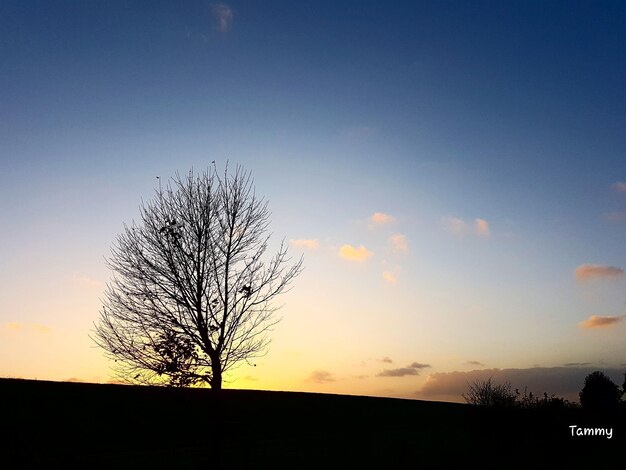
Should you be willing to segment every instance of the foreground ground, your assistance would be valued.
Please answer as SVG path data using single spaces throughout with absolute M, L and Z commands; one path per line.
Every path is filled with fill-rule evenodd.
M 623 462 L 626 434 L 624 415 L 588 415 L 579 410 L 516 410 L 500 411 L 460 404 L 407 400 L 303 393 L 224 390 L 219 396 L 206 389 L 178 389 L 0 379 L 0 399 L 3 407 L 0 423 L 3 468 L 129 468 L 171 469 L 204 468 L 236 469 L 413 468 L 607 468 L 610 462 Z M 570 425 L 612 429 L 612 437 L 600 436 L 572 437 Z

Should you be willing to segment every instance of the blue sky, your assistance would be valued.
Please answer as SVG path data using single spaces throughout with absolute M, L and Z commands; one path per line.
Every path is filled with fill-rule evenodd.
M 624 365 L 624 282 L 626 227 L 626 107 L 625 6 L 623 2 L 213 2 L 27 2 L 7 1 L 0 4 L 0 213 L 4 222 L 0 240 L 0 321 L 6 341 L 0 348 L 0 374 L 106 381 L 107 365 L 86 337 L 98 315 L 100 290 L 110 275 L 102 260 L 123 223 L 136 217 L 140 198 L 151 198 L 158 174 L 164 177 L 211 164 L 240 163 L 253 172 L 258 192 L 269 200 L 276 239 L 317 240 L 316 248 L 292 242 L 294 255 L 304 251 L 307 269 L 288 296 L 266 365 L 235 386 L 413 396 L 438 374 L 467 371 L 469 360 L 500 369 L 583 363 L 617 370 Z M 385 364 L 405 365 L 415 361 L 431 365 L 412 377 L 376 377 Z M 342 259 L 340 248 L 346 245 L 372 253 L 364 260 Z M 614 318 L 603 327 L 581 327 L 593 315 Z M 575 277 L 577 267 L 599 265 L 595 271 Z M 390 216 L 386 223 L 372 221 L 376 212 Z M 391 238 L 400 235 L 406 247 L 398 250 Z

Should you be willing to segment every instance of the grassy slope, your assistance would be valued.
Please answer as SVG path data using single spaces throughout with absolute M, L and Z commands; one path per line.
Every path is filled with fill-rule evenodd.
M 0 426 L 3 460 L 11 464 L 7 468 L 163 468 L 456 468 L 545 468 L 548 457 L 556 456 L 559 468 L 581 468 L 587 464 L 601 467 L 611 460 L 619 463 L 626 439 L 623 416 L 586 416 L 576 409 L 557 412 L 499 411 L 459 404 L 378 398 L 301 393 L 225 390 L 218 396 L 206 389 L 178 389 L 50 382 L 0 379 L 0 398 L 3 408 Z M 571 438 L 569 426 L 586 424 L 614 428 L 612 440 L 599 437 Z

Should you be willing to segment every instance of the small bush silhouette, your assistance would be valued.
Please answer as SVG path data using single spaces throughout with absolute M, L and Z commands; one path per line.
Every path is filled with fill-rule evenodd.
M 491 377 L 485 381 L 476 380 L 473 384 L 469 384 L 469 389 L 467 394 L 461 394 L 468 404 L 499 407 L 511 407 L 515 406 L 516 400 L 516 395 L 512 391 L 510 381 L 503 384 L 494 384 Z
M 586 376 L 583 388 L 579 394 L 581 404 L 584 409 L 596 411 L 609 411 L 617 408 L 623 393 L 613 381 L 601 371 L 596 371 Z
M 512 407 L 524 409 L 559 409 L 576 407 L 578 405 L 553 394 L 549 395 L 545 392 L 540 396 L 527 391 L 529 390 L 525 386 L 523 395 L 517 387 L 513 392 L 509 381 L 502 384 L 494 384 L 491 377 L 485 381 L 476 380 L 473 384 L 468 384 L 469 388 L 468 393 L 462 395 L 466 402 L 470 404 L 498 407 Z

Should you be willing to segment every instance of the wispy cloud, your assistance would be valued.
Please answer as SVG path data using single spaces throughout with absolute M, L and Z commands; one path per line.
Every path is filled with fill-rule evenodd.
M 478 361 L 472 360 L 471 361 L 467 361 L 465 364 L 473 366 L 484 367 L 486 365 Z
M 408 246 L 405 234 L 398 233 L 393 235 L 389 237 L 389 241 L 391 245 L 392 251 L 397 254 L 405 253 L 408 252 Z
M 591 315 L 588 319 L 584 321 L 579 323 L 579 327 L 586 329 L 602 328 L 614 326 L 615 324 L 624 319 L 626 315 L 616 316 L 611 316 Z
M 382 275 L 384 280 L 390 284 L 395 284 L 397 281 L 397 279 L 393 272 L 388 271 L 384 271 Z
M 51 328 L 47 326 L 39 324 L 31 324 L 30 326 L 32 330 L 38 333 L 42 333 L 45 334 L 50 332 L 51 330 Z
M 449 233 L 456 236 L 462 236 L 466 234 L 467 230 L 467 226 L 466 222 L 462 219 L 454 217 L 444 217 L 441 219 L 441 223 L 444 230 Z
M 605 215 L 606 219 L 612 222 L 618 223 L 622 222 L 626 222 L 626 212 L 612 212 L 610 213 L 606 213 Z
M 626 193 L 626 182 L 621 182 L 621 181 L 613 184 L 612 187 L 613 190 L 619 193 Z
M 605 279 L 618 278 L 624 276 L 624 270 L 620 268 L 609 266 L 594 264 L 585 264 L 576 268 L 575 273 L 576 280 L 583 281 L 593 279 Z
M 313 250 L 318 249 L 319 245 L 318 239 L 291 239 L 290 242 L 291 245 L 298 248 Z
M 483 237 L 488 237 L 490 234 L 490 229 L 489 224 L 486 220 L 478 218 L 474 220 L 474 226 L 476 234 Z
M 23 329 L 23 325 L 21 323 L 17 322 L 9 322 L 2 325 L 2 328 L 6 330 L 13 331 L 20 331 Z
M 472 231 L 472 224 L 461 218 L 447 216 L 441 218 L 440 222 L 443 230 L 457 237 L 462 237 L 469 234 L 474 233 L 476 236 L 485 237 L 485 238 L 490 236 L 490 225 L 487 220 L 479 218 L 474 219 L 473 226 L 473 233 Z
M 393 361 L 390 357 L 386 356 L 383 357 L 379 360 L 384 363 L 393 363 Z
M 51 332 L 51 328 L 45 325 L 34 323 L 25 324 L 18 322 L 8 322 L 0 325 L 0 329 L 4 331 L 15 333 L 22 332 L 34 332 L 40 334 L 46 334 Z
M 566 363 L 562 365 L 565 367 L 582 367 L 591 365 L 591 363 L 589 362 L 569 362 L 571 363 Z
M 334 382 L 335 380 L 331 373 L 327 371 L 323 370 L 319 370 L 312 372 L 310 376 L 304 382 L 310 382 L 320 384 L 331 382 Z
M 416 376 L 420 374 L 421 369 L 432 367 L 428 364 L 424 364 L 416 362 L 414 362 L 406 367 L 394 369 L 386 369 L 377 374 L 377 377 L 395 377 L 412 376 Z
M 369 219 L 371 227 L 372 226 L 376 226 L 385 225 L 390 223 L 394 221 L 395 219 L 394 217 L 388 214 L 380 212 L 375 212 Z
M 373 253 L 367 249 L 362 245 L 358 247 L 354 247 L 348 244 L 344 244 L 339 251 L 339 255 L 343 258 L 350 261 L 364 261 L 368 259 Z
M 216 4 L 211 4 L 211 12 L 213 16 L 215 22 L 215 26 L 218 31 L 223 34 L 227 33 L 231 29 L 234 18 L 234 13 L 231 7 L 225 4 L 220 3 Z

